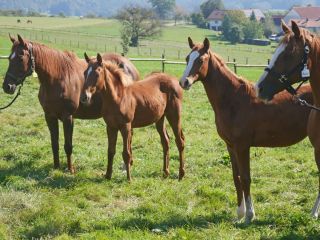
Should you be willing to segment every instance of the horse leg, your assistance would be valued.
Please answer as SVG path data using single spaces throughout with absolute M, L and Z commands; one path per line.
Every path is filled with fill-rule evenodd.
M 241 184 L 239 173 L 239 168 L 238 168 L 236 159 L 232 149 L 230 146 L 227 146 L 228 151 L 230 156 L 232 167 L 233 176 L 234 184 L 236 189 L 237 197 L 237 206 L 238 204 L 237 212 L 238 220 L 240 220 L 244 217 L 246 212 L 246 208 L 244 199 L 244 195 Z
M 121 132 L 123 140 L 123 153 L 122 151 L 123 160 L 126 166 L 127 178 L 127 179 L 130 183 L 131 179 L 131 175 L 130 171 L 132 155 L 131 152 L 131 137 L 132 139 L 131 132 L 131 124 L 126 124 L 122 129 L 121 127 Z
M 164 177 L 168 177 L 169 173 L 169 137 L 166 130 L 164 120 L 165 120 L 164 116 L 157 122 L 156 123 L 156 127 L 161 139 L 161 143 L 163 148 L 163 167 Z
M 51 145 L 53 154 L 54 162 L 54 168 L 58 168 L 60 167 L 59 154 L 59 132 L 58 119 L 54 117 L 52 117 L 47 114 L 45 114 L 45 119 L 50 132 L 51 141 Z
M 316 149 L 315 147 L 314 154 L 318 170 L 319 186 L 318 195 L 311 213 L 312 217 L 317 218 L 318 218 L 318 214 L 320 205 L 320 174 L 319 176 L 320 172 L 320 149 Z
M 250 223 L 253 218 L 255 217 L 255 213 L 252 200 L 250 193 L 250 186 L 251 182 L 250 171 L 250 149 L 248 148 L 236 148 L 235 151 L 235 155 L 240 175 L 240 180 L 242 188 L 244 193 L 245 203 L 246 212 L 245 221 L 246 223 Z
M 67 161 L 68 169 L 73 175 L 75 172 L 75 168 L 73 164 L 72 163 L 72 151 L 73 147 L 72 143 L 73 131 L 74 124 L 72 114 L 64 119 L 63 120 L 64 140 L 65 138 L 64 149 L 67 156 Z
M 181 113 L 180 109 L 175 108 L 171 114 L 167 114 L 166 116 L 173 130 L 175 136 L 175 140 L 179 153 L 179 159 L 180 163 L 179 172 L 179 180 L 180 180 L 184 177 L 185 173 L 184 162 L 184 156 L 185 138 L 182 130 L 181 123 L 181 117 L 180 113 Z
M 106 179 L 110 180 L 112 176 L 113 166 L 113 162 L 114 156 L 116 152 L 116 145 L 117 139 L 118 129 L 107 126 L 107 130 L 108 146 L 108 161 L 107 170 L 105 176 Z

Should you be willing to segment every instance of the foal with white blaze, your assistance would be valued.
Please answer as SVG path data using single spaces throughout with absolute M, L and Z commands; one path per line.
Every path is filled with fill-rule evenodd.
M 219 135 L 225 142 L 229 153 L 232 166 L 233 178 L 237 194 L 237 210 L 238 218 L 241 219 L 245 216 L 245 221 L 249 222 L 253 219 L 255 214 L 250 191 L 251 178 L 250 175 L 250 147 L 279 147 L 288 146 L 296 143 L 306 137 L 306 129 L 308 117 L 310 110 L 296 104 L 288 92 L 283 92 L 277 95 L 274 100 L 267 104 L 256 97 L 254 85 L 234 74 L 225 64 L 221 58 L 210 50 L 210 44 L 207 37 L 202 44 L 196 44 L 189 38 L 189 45 L 192 50 L 187 57 L 187 66 L 182 78 L 180 80 L 180 85 L 185 89 L 189 89 L 196 81 L 200 80 L 203 84 L 209 100 L 215 114 L 216 127 Z M 302 98 L 312 102 L 312 96 L 310 86 L 304 86 L 299 90 L 299 94 L 303 94 Z

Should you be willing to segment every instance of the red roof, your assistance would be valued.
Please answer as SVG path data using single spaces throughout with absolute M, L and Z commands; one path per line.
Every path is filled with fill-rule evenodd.
M 320 16 L 320 7 L 293 7 L 293 10 L 297 12 L 300 16 L 302 18 L 314 19 L 318 19 Z
M 211 14 L 206 18 L 209 20 L 223 20 L 225 13 L 225 11 L 219 10 L 213 10 Z
M 316 19 L 291 19 L 294 20 L 296 22 L 299 27 L 306 28 L 320 28 L 320 18 Z M 289 23 L 289 26 L 291 26 L 291 20 Z

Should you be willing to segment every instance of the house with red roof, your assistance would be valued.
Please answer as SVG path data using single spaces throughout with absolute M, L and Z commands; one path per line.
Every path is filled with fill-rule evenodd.
M 222 22 L 225 15 L 225 11 L 221 10 L 213 10 L 209 16 L 207 18 L 209 24 L 209 28 L 216 31 L 220 31 L 221 29 Z
M 320 7 L 312 6 L 308 6 L 304 7 L 295 7 L 291 8 L 284 18 L 284 20 L 290 27 L 291 23 L 291 19 L 292 20 L 296 21 L 299 27 L 302 27 L 314 32 L 320 32 Z

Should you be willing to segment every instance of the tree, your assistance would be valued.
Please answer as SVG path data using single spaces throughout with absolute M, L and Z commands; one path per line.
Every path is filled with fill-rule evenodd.
M 196 25 L 197 27 L 201 28 L 205 28 L 207 27 L 207 23 L 202 14 L 203 13 L 192 13 L 191 15 L 191 19 L 192 23 Z
M 173 13 L 175 5 L 176 5 L 175 0 L 148 0 L 148 2 L 150 2 L 154 10 L 157 14 L 160 19 L 165 19 L 172 13 Z
M 252 13 L 250 17 L 250 21 L 244 26 L 243 30 L 244 38 L 247 39 L 262 38 L 263 34 L 263 27 L 261 23 L 257 21 L 254 11 L 252 11 Z
M 257 21 L 257 19 L 254 11 L 253 10 L 250 16 L 250 21 Z
M 155 18 L 154 13 L 152 9 L 145 8 L 137 6 L 132 6 L 130 7 L 126 7 L 118 12 L 117 18 L 122 24 L 122 36 L 126 35 L 130 40 L 130 46 L 136 47 L 139 45 L 139 41 L 141 37 L 149 37 L 154 35 L 160 32 L 160 25 L 159 21 Z
M 242 11 L 236 10 L 230 10 L 228 11 L 227 11 L 224 17 L 222 24 L 222 32 L 225 39 L 233 43 L 242 41 L 243 37 L 243 29 L 248 23 L 249 22 L 245 15 Z
M 268 38 L 271 34 L 276 32 L 276 28 L 274 23 L 273 20 L 270 15 L 266 15 L 265 20 L 263 24 L 263 26 L 264 36 Z
M 185 9 L 181 6 L 176 5 L 174 11 L 174 16 L 175 26 L 177 22 L 178 21 L 184 19 L 187 14 Z
M 229 41 L 234 44 L 234 43 L 241 42 L 243 39 L 243 35 L 242 30 L 240 25 L 236 24 L 233 24 L 231 28 L 229 34 Z
M 222 0 L 208 0 L 206 1 L 200 5 L 200 8 L 203 15 L 205 19 L 210 15 L 213 10 L 220 10 L 224 9 L 224 5 Z

